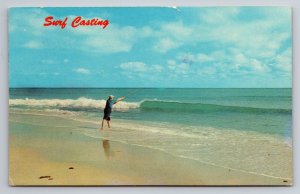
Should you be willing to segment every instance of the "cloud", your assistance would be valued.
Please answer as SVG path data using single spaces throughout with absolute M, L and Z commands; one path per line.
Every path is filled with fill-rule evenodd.
M 154 48 L 157 52 L 164 53 L 165 53 L 172 49 L 178 48 L 181 44 L 181 43 L 175 41 L 169 38 L 164 38 L 160 39 L 154 46 Z
M 31 49 L 39 49 L 43 47 L 41 43 L 36 41 L 30 41 L 28 42 L 24 44 L 23 43 L 23 47 Z
M 127 63 L 122 63 L 118 66 L 123 70 L 125 70 L 129 72 L 152 73 L 161 73 L 164 69 L 164 67 L 160 65 L 148 65 L 142 62 L 125 62 Z
M 107 28 L 103 30 L 99 31 L 99 29 L 97 29 L 89 28 L 92 30 L 87 30 L 79 32 L 82 33 L 80 36 L 83 37 L 82 42 L 83 47 L 81 49 L 91 52 L 102 53 L 106 54 L 110 53 L 127 52 L 131 51 L 132 48 L 136 41 L 139 36 L 139 30 L 133 27 L 127 27 L 129 26 L 121 27 L 117 25 L 112 25 Z M 77 32 L 73 30 L 75 36 L 79 36 Z
M 250 64 L 253 69 L 254 70 L 259 73 L 264 73 L 269 71 L 270 69 L 268 66 L 263 64 L 259 61 L 255 59 L 252 59 L 250 63 Z
M 190 69 L 190 65 L 186 63 L 182 62 L 178 62 L 174 60 L 168 60 L 167 62 L 168 68 L 170 72 L 168 73 L 172 74 L 176 74 L 180 75 L 181 73 L 181 75 L 186 74 L 188 73 Z
M 217 10 L 212 10 L 208 13 L 204 14 L 206 19 L 216 17 L 214 14 L 218 15 L 222 13 L 223 17 L 218 19 L 214 20 L 213 24 L 204 25 L 198 29 L 199 33 L 202 27 L 202 32 L 210 32 L 205 35 L 198 33 L 195 39 L 199 38 L 199 40 L 217 42 L 228 48 L 235 48 L 238 52 L 242 52 L 252 58 L 267 58 L 274 57 L 285 41 L 291 38 L 291 18 L 289 14 L 290 9 L 281 8 L 280 10 L 274 9 L 275 12 L 282 12 L 282 18 L 274 19 L 276 18 L 270 16 L 274 8 L 268 8 L 271 10 L 260 9 L 255 13 L 253 15 L 257 14 L 260 18 L 253 19 L 246 22 L 240 18 L 245 10 L 241 8 L 234 8 L 234 10 L 229 9 L 222 9 L 225 13 L 220 12 Z
M 152 29 L 148 27 L 143 27 L 139 28 L 131 26 L 121 26 L 117 24 L 110 24 L 107 28 L 103 29 L 97 26 L 91 27 L 83 27 L 71 28 L 70 23 L 76 16 L 72 15 L 68 15 L 68 23 L 67 27 L 63 29 L 54 26 L 46 27 L 41 26 L 44 22 L 44 17 L 51 15 L 55 18 L 61 18 L 47 12 L 46 10 L 37 8 L 30 8 L 30 11 L 22 9 L 12 9 L 10 12 L 10 33 L 15 34 L 21 34 L 32 41 L 28 43 L 23 42 L 24 48 L 41 48 L 41 45 L 44 48 L 74 50 L 80 50 L 88 53 L 107 54 L 123 52 L 130 52 L 134 45 L 138 40 L 140 38 L 144 38 L 151 35 Z M 38 40 L 44 40 L 42 45 Z M 58 41 L 48 41 L 50 40 L 60 40 Z M 14 46 L 21 45 L 19 44 L 14 44 Z M 26 21 L 22 19 L 26 17 Z
M 83 27 L 74 29 L 70 28 L 68 29 L 70 33 L 74 36 L 80 38 L 79 43 L 84 46 L 78 48 L 86 52 L 98 53 L 102 54 L 127 53 L 131 51 L 135 44 L 144 39 L 149 37 L 154 36 L 155 32 L 151 27 L 146 25 L 139 27 L 128 25 L 121 25 L 117 23 L 110 23 L 104 30 L 100 28 L 94 27 Z M 77 16 L 69 16 L 70 20 Z
M 207 76 L 214 75 L 216 72 L 217 71 L 216 68 L 212 67 L 206 67 L 201 69 L 200 69 L 197 71 L 198 75 L 203 76 Z
M 151 71 L 158 73 L 159 73 L 163 72 L 164 68 L 162 66 L 158 65 L 153 65 L 151 69 Z
M 281 50 L 286 47 L 291 50 L 291 45 L 288 43 L 291 38 L 291 10 L 288 8 L 277 8 L 271 7 L 246 10 L 250 8 L 234 7 L 226 8 L 204 8 L 200 11 L 195 12 L 199 15 L 199 20 L 194 19 L 194 22 L 188 22 L 182 25 L 177 25 L 178 29 L 187 30 L 184 34 L 174 28 L 175 24 L 180 24 L 180 22 L 171 22 L 167 28 L 161 27 L 159 37 L 167 37 L 167 42 L 163 45 L 161 39 L 157 39 L 159 40 L 156 44 L 155 50 L 162 53 L 167 53 L 175 49 L 189 49 L 189 53 L 182 54 L 174 60 L 174 58 L 168 61 L 168 68 L 172 70 L 177 69 L 179 64 L 193 64 L 194 69 L 211 74 L 233 76 L 249 74 L 272 75 L 274 66 L 280 71 L 287 72 L 291 72 L 291 56 L 287 50 L 284 54 Z M 198 52 L 195 45 L 202 45 L 204 52 Z M 251 10 L 252 16 L 244 15 Z
M 240 53 L 239 53 L 234 56 L 234 60 L 236 64 L 244 64 L 250 61 L 248 59 L 247 56 L 246 58 L 244 54 Z
M 197 55 L 196 59 L 201 63 L 209 62 L 214 61 L 214 58 L 213 57 L 206 54 L 203 54 L 201 53 Z
M 50 59 L 43 59 L 41 62 L 44 64 L 53 64 L 56 62 L 54 60 Z
M 90 70 L 85 68 L 76 68 L 78 69 L 74 69 L 73 71 L 81 74 L 90 74 Z
M 151 35 L 156 38 L 157 38 L 157 40 L 153 46 L 154 50 L 160 53 L 165 53 L 171 50 L 178 48 L 183 45 L 185 44 L 185 40 L 190 38 L 189 37 L 193 31 L 193 30 L 186 25 L 181 21 L 177 21 L 175 22 L 163 23 L 159 28 L 158 32 Z
M 19 8 L 11 8 L 9 11 L 9 32 L 12 33 L 18 32 L 22 32 L 22 34 L 26 36 L 26 35 L 30 34 L 34 36 L 43 36 L 45 31 L 46 31 L 46 28 L 41 27 L 41 23 L 42 25 L 44 23 L 44 19 L 45 17 L 51 15 L 43 9 L 39 8 L 32 8 L 25 10 L 27 9 Z M 47 30 L 54 30 L 54 28 L 50 28 Z M 26 18 L 26 20 L 23 19 Z
M 287 49 L 278 55 L 277 56 L 275 59 L 277 66 L 278 69 L 279 67 L 279 70 L 286 72 L 291 72 L 292 68 L 292 52 L 291 48 L 289 48 Z
M 142 78 L 145 80 L 151 80 L 156 79 L 156 81 L 160 78 L 162 78 L 163 73 L 165 69 L 163 66 L 155 64 L 156 65 L 152 65 L 146 64 L 143 62 L 127 62 L 119 64 L 119 68 L 123 71 L 120 72 L 124 75 L 128 77 L 126 78 L 132 79 L 137 77 Z
M 113 14 L 110 25 L 104 29 L 96 27 L 80 27 L 73 29 L 69 25 L 64 29 L 57 27 L 41 27 L 44 17 L 51 15 L 55 16 L 56 11 L 49 9 L 30 8 L 26 9 L 16 9 L 10 13 L 9 21 L 10 43 L 10 48 L 32 49 L 31 56 L 34 56 L 37 52 L 52 51 L 52 54 L 57 54 L 55 63 L 69 63 L 70 55 L 73 60 L 83 60 L 88 57 L 92 65 L 98 63 L 101 58 L 103 66 L 115 65 L 120 71 L 115 75 L 126 75 L 133 80 L 140 77 L 147 79 L 160 77 L 164 78 L 168 75 L 177 76 L 178 80 L 186 75 L 192 79 L 199 80 L 200 75 L 213 77 L 217 80 L 224 77 L 238 80 L 237 77 L 249 76 L 258 76 L 267 80 L 278 75 L 291 76 L 292 63 L 291 58 L 291 12 L 289 8 L 259 7 L 252 8 L 236 7 L 212 7 L 210 8 L 182 8 L 180 13 L 171 18 L 163 16 L 150 18 L 143 16 L 139 19 L 144 22 L 125 22 L 119 18 L 122 14 Z M 72 71 L 83 74 L 95 74 L 95 70 L 91 71 L 84 68 L 79 68 Z M 40 58 L 36 60 L 46 64 L 53 64 L 51 60 Z M 76 15 L 69 15 L 69 23 Z M 33 59 L 30 63 L 35 64 Z M 35 69 L 42 71 L 46 69 Z
M 181 19 L 177 21 L 166 22 L 162 22 L 155 26 L 155 30 L 146 24 L 140 27 L 124 25 L 124 26 L 112 23 L 104 30 L 97 27 L 79 27 L 74 29 L 69 26 L 63 30 L 54 27 L 42 28 L 37 24 L 42 23 L 43 16 L 49 16 L 48 12 L 42 9 L 31 9 L 30 13 L 23 11 L 17 14 L 12 14 L 11 30 L 22 32 L 26 29 L 25 34 L 32 34 L 36 37 L 42 36 L 55 40 L 59 35 L 60 41 L 54 42 L 52 41 L 44 43 L 44 47 L 50 48 L 78 49 L 88 53 L 110 54 L 124 52 L 129 53 L 137 43 L 149 38 L 149 43 L 152 44 L 152 49 L 159 53 L 167 53 L 178 48 L 195 45 L 208 44 L 206 42 L 222 44 L 226 49 L 233 48 L 242 51 L 253 58 L 267 58 L 274 57 L 284 41 L 290 38 L 291 34 L 289 29 L 290 15 L 290 9 L 278 9 L 272 8 L 266 9 L 260 8 L 258 12 L 261 18 L 254 20 L 250 20 L 246 22 L 240 19 L 244 9 L 240 7 L 234 7 L 213 8 L 204 8 L 197 12 L 199 16 L 192 21 L 185 21 Z M 41 45 L 31 43 L 27 45 L 30 48 L 37 48 Z M 281 17 L 274 20 L 274 12 Z M 75 16 L 70 14 L 68 17 L 70 22 Z M 25 21 L 21 20 L 23 15 L 29 18 Z M 32 38 L 31 41 L 38 41 L 39 39 Z M 199 56 L 200 58 L 205 56 Z
M 143 72 L 147 71 L 147 65 L 145 63 L 141 62 L 126 62 L 128 63 L 124 63 L 120 64 L 120 67 L 121 69 L 135 72 Z
M 191 46 L 197 44 L 211 44 L 215 43 L 226 49 L 234 48 L 240 51 L 245 51 L 247 55 L 250 55 L 255 58 L 265 58 L 274 57 L 277 51 L 282 45 L 282 43 L 291 37 L 290 28 L 290 9 L 275 9 L 273 10 L 283 17 L 279 19 L 271 17 L 273 8 L 265 9 L 252 10 L 254 16 L 256 13 L 260 18 L 244 21 L 242 18 L 246 8 L 236 7 L 217 8 L 204 8 L 198 12 L 199 16 L 199 20 L 195 19 L 194 22 L 182 22 L 181 20 L 160 25 L 159 32 L 155 36 L 158 40 L 154 45 L 154 49 L 159 52 L 164 53 L 168 52 L 174 49 L 180 48 L 189 45 Z
M 227 23 L 231 21 L 235 18 L 237 17 L 240 12 L 240 8 L 238 7 L 226 7 L 228 8 L 220 7 L 213 7 L 211 8 L 207 8 L 200 12 L 200 20 L 205 22 L 206 23 L 216 25 L 214 24 Z

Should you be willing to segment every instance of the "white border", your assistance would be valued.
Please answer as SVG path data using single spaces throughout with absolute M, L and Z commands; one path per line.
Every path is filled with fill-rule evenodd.
M 73 193 L 71 194 L 87 193 L 92 194 L 101 192 L 106 193 L 129 193 L 133 194 L 138 193 L 162 193 L 166 194 L 171 193 L 198 193 L 213 194 L 217 193 L 228 194 L 252 193 L 263 194 L 295 194 L 300 192 L 300 184 L 299 179 L 300 175 L 299 166 L 300 162 L 299 147 L 300 132 L 298 131 L 300 124 L 296 118 L 300 118 L 299 108 L 300 94 L 300 78 L 296 77 L 300 74 L 300 70 L 298 66 L 300 57 L 297 54 L 300 49 L 300 42 L 299 38 L 300 32 L 300 27 L 299 23 L 300 17 L 300 1 L 294 0 L 201 0 L 197 1 L 193 0 L 147 0 L 140 1 L 136 0 L 80 0 L 82 1 L 74 0 L 54 0 L 50 1 L 42 0 L 5 0 L 0 0 L 0 46 L 1 50 L 0 57 L 0 144 L 0 163 L 1 167 L 0 174 L 0 189 L 1 193 L 26 194 L 33 194 L 41 192 L 45 194 L 59 193 Z M 30 7 L 46 6 L 55 7 L 82 6 L 86 7 L 125 6 L 291 6 L 293 9 L 293 88 L 293 136 L 294 140 L 293 144 L 294 148 L 294 186 L 290 187 L 9 187 L 8 184 L 8 51 L 7 42 L 8 38 L 7 33 L 7 8 L 12 7 L 23 7 L 21 6 Z

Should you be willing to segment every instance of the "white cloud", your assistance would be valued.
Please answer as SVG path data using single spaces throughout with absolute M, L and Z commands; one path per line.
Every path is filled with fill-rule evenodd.
M 14 8 L 11 10 L 9 10 L 9 17 L 10 21 L 9 24 L 9 28 L 10 32 L 21 32 L 33 34 L 35 36 L 40 36 L 45 35 L 45 31 L 48 30 L 54 31 L 54 28 L 45 28 L 40 25 L 44 23 L 44 18 L 49 15 L 49 13 L 39 8 L 31 8 L 29 13 L 28 10 Z M 26 18 L 26 20 L 23 19 Z M 17 14 L 15 13 L 18 12 Z
M 164 69 L 162 66 L 158 65 L 153 65 L 151 69 L 152 69 L 153 72 L 161 73 Z
M 77 48 L 87 52 L 107 54 L 123 52 L 130 52 L 135 44 L 141 39 L 148 37 L 153 35 L 153 31 L 150 27 L 146 26 L 140 28 L 131 26 L 121 26 L 117 24 L 110 24 L 106 29 L 100 29 L 96 27 L 90 28 L 83 28 L 69 29 L 70 33 L 76 37 L 80 37 L 80 44 L 84 46 Z
M 200 18 L 201 20 L 207 22 L 205 23 L 216 25 L 214 24 L 227 23 L 229 22 L 240 13 L 240 8 L 238 7 L 227 7 L 225 10 L 224 7 L 210 7 L 212 8 L 207 8 L 203 11 L 200 12 Z
M 83 42 L 84 47 L 83 50 L 92 52 L 101 53 L 112 53 L 125 52 L 129 52 L 131 49 L 133 45 L 132 45 L 128 42 L 124 41 L 120 39 L 106 38 L 104 39 L 100 37 L 98 38 L 89 38 Z
M 266 58 L 275 57 L 276 53 L 284 41 L 288 40 L 291 35 L 289 28 L 282 30 L 282 26 L 288 26 L 290 22 L 287 17 L 285 21 L 277 20 L 273 19 L 265 19 L 246 22 L 242 22 L 233 20 L 229 23 L 225 22 L 220 24 L 216 26 L 208 27 L 210 32 L 208 35 L 207 39 L 211 41 L 215 41 L 227 45 L 236 49 L 253 58 Z
M 190 69 L 190 65 L 189 64 L 180 62 L 178 64 L 176 61 L 172 60 L 168 60 L 167 62 L 168 68 L 169 69 L 171 74 L 173 73 L 178 74 L 186 74 L 188 73 Z
M 163 38 L 159 40 L 154 46 L 154 48 L 157 52 L 164 53 L 168 52 L 168 51 L 179 47 L 180 45 L 181 47 L 181 43 L 179 42 L 177 42 L 169 38 Z
M 90 70 L 85 68 L 79 68 L 72 70 L 74 71 L 81 74 L 90 74 Z
M 238 55 L 237 53 L 234 57 L 234 59 L 235 63 L 240 64 L 244 64 L 249 62 L 248 58 L 247 57 L 246 58 L 244 54 L 240 53 Z
M 151 37 L 151 45 L 154 50 L 160 53 L 165 53 L 183 46 L 199 44 L 210 42 L 222 43 L 225 49 L 234 48 L 240 52 L 244 52 L 245 56 L 258 59 L 263 58 L 270 58 L 275 56 L 282 43 L 287 40 L 290 36 L 288 25 L 290 13 L 289 9 L 275 8 L 266 9 L 260 8 L 265 16 L 260 20 L 249 21 L 245 22 L 239 19 L 241 8 L 237 7 L 217 8 L 203 8 L 199 13 L 199 20 L 196 18 L 194 22 L 187 22 L 179 20 L 175 22 L 160 23 L 154 27 L 146 26 L 139 27 L 127 26 L 122 26 L 112 23 L 104 30 L 97 27 L 88 28 L 84 27 L 80 27 L 75 29 L 68 27 L 63 30 L 56 28 L 42 28 L 36 24 L 42 23 L 41 18 L 50 14 L 42 9 L 33 9 L 32 13 L 21 13 L 21 16 L 26 15 L 27 21 L 21 20 L 20 14 L 12 19 L 14 25 L 10 26 L 12 31 L 28 29 L 26 33 L 32 33 L 36 36 L 48 36 L 51 40 L 59 34 L 70 33 L 75 38 L 68 36 L 60 36 L 62 41 L 45 43 L 44 47 L 68 48 L 83 50 L 84 52 L 108 54 L 122 52 L 130 52 L 136 43 L 141 41 L 142 39 Z M 27 48 L 40 48 L 41 45 L 36 43 L 37 40 L 33 39 L 34 43 L 26 43 Z M 199 60 L 208 61 L 213 60 L 199 54 Z M 70 15 L 69 22 L 76 16 Z M 274 20 L 275 15 L 281 16 Z M 55 29 L 58 33 L 52 33 Z M 273 29 L 280 29 L 279 31 Z
M 110 27 L 100 31 L 98 30 L 100 29 L 90 28 L 89 27 L 90 30 L 81 31 L 86 38 L 85 37 L 82 41 L 81 39 L 83 45 L 84 45 L 81 49 L 85 50 L 86 51 L 100 53 L 109 53 L 128 52 L 130 51 L 137 40 L 139 36 L 139 29 L 137 29 L 133 27 L 128 26 L 122 27 L 115 25 L 108 26 Z M 73 31 L 75 36 L 78 34 L 77 31 Z
M 204 63 L 211 62 L 215 63 L 219 61 L 221 61 L 228 60 L 230 56 L 226 55 L 223 51 L 224 50 L 217 50 L 210 53 L 205 54 L 203 53 L 197 53 L 191 54 L 193 53 L 187 53 L 183 54 L 183 53 L 178 54 L 177 59 L 183 63 L 191 64 L 194 63 Z
M 184 63 L 191 64 L 196 61 L 196 56 L 194 54 L 190 53 L 181 53 L 177 55 L 177 59 L 180 61 Z
M 52 14 L 50 14 L 42 9 L 35 9 L 31 8 L 29 13 L 25 10 L 20 10 L 17 15 L 16 13 L 10 15 L 10 32 L 12 33 L 16 32 L 20 33 L 21 32 L 25 35 L 30 36 L 32 41 L 28 43 L 18 44 L 28 48 L 46 48 L 75 49 L 90 53 L 105 54 L 124 52 L 130 52 L 134 45 L 138 40 L 139 38 L 143 38 L 152 35 L 153 30 L 149 27 L 143 27 L 139 28 L 130 26 L 120 26 L 116 24 L 110 24 L 104 29 L 98 26 L 92 27 L 85 27 L 71 28 L 70 23 L 75 16 L 70 14 L 68 17 L 68 24 L 66 28 L 62 29 L 56 26 L 46 27 L 41 26 L 44 22 L 44 17 L 51 15 L 55 18 L 59 18 Z M 47 37 L 47 41 L 43 41 L 43 46 L 37 41 L 41 39 Z M 58 41 L 48 41 L 49 40 L 60 40 Z M 27 18 L 25 21 L 21 18 Z
M 56 62 L 54 60 L 50 59 L 43 59 L 41 62 L 44 64 L 53 64 Z
M 204 54 L 201 53 L 197 55 L 197 60 L 202 63 L 203 62 L 204 63 L 205 62 L 209 62 L 214 61 L 214 58 L 211 56 Z
M 277 64 L 277 67 L 281 70 L 287 72 L 291 72 L 292 68 L 292 51 L 290 47 L 289 49 L 287 49 L 276 57 L 275 60 Z
M 189 70 L 190 66 L 191 65 L 184 63 L 179 64 L 177 66 L 176 73 L 178 73 L 181 74 L 179 73 L 186 74 L 187 74 Z
M 148 65 L 142 62 L 127 62 L 119 65 L 119 68 L 123 70 L 121 73 L 126 76 L 127 76 L 127 78 L 131 79 L 135 77 L 140 77 L 144 79 L 151 80 L 159 77 L 156 76 L 158 76 L 164 71 L 164 67 L 160 65 Z
M 241 8 L 237 7 L 229 7 L 227 8 L 208 8 L 201 10 L 199 22 L 196 19 L 194 23 L 184 24 L 180 21 L 167 24 L 162 24 L 157 35 L 155 35 L 158 40 L 154 45 L 154 49 L 159 52 L 164 53 L 174 49 L 189 45 L 198 45 L 210 43 L 216 43 L 217 45 L 216 49 L 223 51 L 235 49 L 237 53 L 243 53 L 245 58 L 254 58 L 258 60 L 267 59 L 274 57 L 285 41 L 291 38 L 290 9 L 275 8 L 263 9 L 259 9 L 263 18 L 250 20 L 246 22 L 240 19 Z M 204 62 L 219 60 L 215 58 L 209 58 L 209 55 L 205 54 L 199 54 L 198 60 Z M 275 19 L 277 12 L 280 17 Z
M 172 73 L 179 74 L 184 74 L 188 72 L 192 72 L 192 68 L 197 67 L 205 74 L 217 73 L 221 72 L 228 75 L 234 71 L 234 73 L 242 73 L 248 71 L 252 73 L 267 73 L 271 71 L 271 67 L 286 72 L 291 72 L 291 47 L 282 53 L 283 45 L 291 38 L 290 23 L 290 10 L 279 8 L 274 10 L 274 8 L 267 8 L 255 17 L 261 17 L 261 19 L 250 19 L 246 21 L 238 17 L 243 8 L 236 7 L 231 8 L 206 8 L 198 12 L 199 17 L 192 21 L 158 22 L 153 25 L 137 27 L 119 25 L 115 23 L 111 23 L 106 29 L 85 27 L 73 29 L 69 27 L 62 30 L 59 28 L 41 28 L 38 24 L 43 15 L 50 15 L 42 10 L 42 12 L 34 11 L 31 13 L 21 14 L 21 17 L 11 19 L 19 21 L 10 23 L 19 25 L 10 25 L 10 31 L 16 31 L 23 32 L 25 29 L 24 35 L 33 34 L 30 42 L 23 42 L 13 45 L 19 45 L 29 48 L 36 49 L 40 48 L 77 49 L 87 53 L 106 54 L 110 54 L 122 52 L 130 52 L 137 43 L 145 43 L 145 49 L 149 48 L 155 50 L 159 56 L 166 53 L 170 54 L 172 60 L 168 60 L 164 67 L 160 65 L 152 65 L 141 62 L 130 62 L 119 65 L 119 68 L 126 70 L 130 73 L 160 73 L 167 69 Z M 175 56 L 171 51 L 175 49 L 181 49 L 189 53 Z M 40 42 L 40 36 L 45 37 L 51 40 L 55 40 L 59 36 L 59 41 L 50 41 Z M 28 20 L 24 21 L 21 18 L 27 14 Z M 63 62 L 68 64 L 69 60 L 66 58 Z M 70 21 L 75 16 L 69 16 Z M 84 69 L 81 73 L 87 73 Z M 209 67 L 205 68 L 206 65 L 210 65 Z M 53 33 L 54 29 L 57 33 Z M 260 10 L 264 8 L 257 8 Z M 199 50 L 192 50 L 195 48 Z
M 141 28 L 140 31 L 140 36 L 143 37 L 150 37 L 157 33 L 157 32 L 152 29 L 152 28 L 148 26 L 145 26 Z
M 257 72 L 262 73 L 264 73 L 270 70 L 268 66 L 263 64 L 259 61 L 255 59 L 252 59 L 250 63 L 252 68 Z
M 191 36 L 191 35 L 193 31 L 192 29 L 181 21 L 176 21 L 178 22 L 172 22 L 164 24 L 162 24 L 161 28 L 159 33 L 161 33 L 160 35 L 167 37 L 173 37 L 177 40 L 183 40 Z M 168 34 L 168 36 L 166 36 L 164 35 Z
M 31 49 L 38 49 L 42 48 L 42 44 L 40 42 L 34 41 L 30 41 L 28 42 L 24 44 L 23 43 L 23 47 Z
M 173 70 L 174 69 L 176 68 L 176 61 L 174 60 L 169 60 L 167 61 L 168 67 L 168 68 Z
M 216 68 L 214 67 L 207 67 L 200 69 L 197 71 L 198 75 L 204 76 L 211 75 L 212 75 L 216 73 Z
M 164 68 L 160 65 L 146 65 L 145 63 L 141 62 L 128 62 L 120 64 L 120 68 L 124 70 L 127 70 L 133 72 L 154 72 L 158 73 L 162 72 Z
M 121 69 L 135 72 L 143 72 L 147 71 L 147 67 L 148 68 L 146 64 L 142 62 L 126 62 L 128 63 L 124 63 L 120 64 L 120 67 Z
M 176 21 L 178 22 L 162 23 L 157 33 L 152 33 L 152 36 L 156 38 L 157 40 L 153 46 L 154 50 L 161 53 L 165 53 L 171 50 L 178 48 L 183 45 L 184 45 L 186 40 L 189 39 L 193 31 L 190 27 L 186 25 L 181 21 Z

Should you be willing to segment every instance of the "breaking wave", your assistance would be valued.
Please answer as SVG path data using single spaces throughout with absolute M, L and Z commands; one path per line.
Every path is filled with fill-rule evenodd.
M 268 113 L 272 113 L 291 114 L 291 109 L 260 108 L 252 107 L 231 106 L 223 105 L 212 104 L 198 103 L 189 103 L 172 101 L 150 100 L 144 100 L 139 102 L 130 102 L 122 101 L 114 105 L 113 109 L 116 111 L 127 111 L 137 109 L 144 111 L 172 112 L 185 112 L 198 113 L 221 112 L 226 112 L 249 113 L 257 114 Z M 96 112 L 104 108 L 106 103 L 106 99 L 98 100 L 81 97 L 77 99 L 18 99 L 10 99 L 8 104 L 12 107 L 18 107 L 39 108 L 41 109 L 48 108 L 71 111 L 87 111 Z
M 53 108 L 62 110 L 77 111 L 99 111 L 99 109 L 104 109 L 106 104 L 106 100 L 98 100 L 86 98 L 80 97 L 82 98 L 74 99 L 27 99 L 29 98 L 23 99 L 10 99 L 9 101 L 9 105 L 13 107 L 23 107 L 46 108 Z M 126 111 L 130 109 L 135 109 L 139 107 L 139 103 L 129 102 L 120 102 L 115 105 L 114 106 L 114 110 L 121 111 Z

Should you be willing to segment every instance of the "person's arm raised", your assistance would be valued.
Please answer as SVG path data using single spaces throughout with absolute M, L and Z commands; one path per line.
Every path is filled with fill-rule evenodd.
M 117 99 L 114 103 L 115 104 L 125 99 L 124 95 L 123 97 Z

